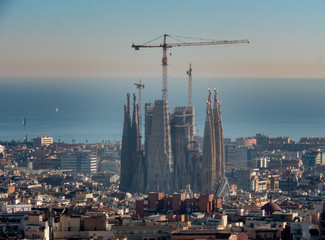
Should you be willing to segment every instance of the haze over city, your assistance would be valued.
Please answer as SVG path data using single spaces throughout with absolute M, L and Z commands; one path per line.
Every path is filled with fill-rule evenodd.
M 292 78 L 324 78 L 324 63 L 325 51 L 322 44 L 325 40 L 324 21 L 325 2 L 321 0 L 309 1 L 260 1 L 256 0 L 246 1 L 168 1 L 158 2 L 140 0 L 136 2 L 130 1 L 77 1 L 7 0 L 2 0 L 0 4 L 1 11 L 0 24 L 0 49 L 2 53 L 0 57 L 0 76 L 94 76 L 117 77 L 157 77 L 161 75 L 161 49 L 137 52 L 130 48 L 132 43 L 143 43 L 165 33 L 173 35 L 219 40 L 248 39 L 252 42 L 248 45 L 197 47 L 172 49 L 169 61 L 169 76 L 181 78 L 190 61 L 195 67 L 196 77 L 207 77 Z

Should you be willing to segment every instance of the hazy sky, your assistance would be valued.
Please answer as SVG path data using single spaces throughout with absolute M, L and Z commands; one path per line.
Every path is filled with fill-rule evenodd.
M 325 1 L 321 0 L 278 0 L 266 1 L 256 0 L 210 1 L 174 0 L 166 1 L 139 0 L 135 1 L 83 0 L 0 0 L 0 76 L 77 76 L 140 77 L 161 76 L 162 49 L 143 49 L 136 51 L 130 47 L 132 43 L 143 43 L 164 34 L 177 35 L 220 40 L 249 39 L 252 43 L 228 46 L 216 46 L 173 48 L 169 60 L 169 75 L 180 77 L 184 76 L 189 63 L 192 62 L 194 76 L 203 77 L 308 77 L 325 78 Z

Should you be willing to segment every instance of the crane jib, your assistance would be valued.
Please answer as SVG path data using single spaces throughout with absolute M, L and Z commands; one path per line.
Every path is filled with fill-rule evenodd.
M 174 43 L 165 44 L 155 45 L 132 45 L 133 48 L 135 48 L 135 50 L 140 50 L 140 48 L 155 48 L 160 47 L 166 49 L 174 47 L 184 47 L 195 46 L 214 45 L 223 45 L 232 44 L 249 43 L 249 40 L 226 40 L 222 41 L 218 41 L 202 42 L 192 42 Z

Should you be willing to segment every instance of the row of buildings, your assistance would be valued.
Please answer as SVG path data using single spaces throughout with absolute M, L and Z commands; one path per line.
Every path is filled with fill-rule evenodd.
M 120 172 L 120 150 L 121 142 L 112 142 L 100 144 L 81 144 L 49 143 L 49 138 L 53 141 L 53 137 L 40 137 L 35 139 L 33 143 L 29 142 L 20 144 L 18 143 L 5 146 L 0 145 L 1 146 L 0 153 L 0 161 L 2 160 L 3 165 L 8 168 L 10 166 L 5 164 L 8 160 L 11 164 L 15 164 L 19 167 L 26 167 L 30 169 L 37 170 L 47 169 L 71 171 L 73 173 L 95 173 L 101 171 L 105 171 L 116 174 Z
M 323 144 L 315 145 L 315 141 L 320 138 L 303 138 L 297 143 L 293 142 L 287 137 L 281 137 L 273 138 L 258 134 L 256 136 L 247 138 L 238 138 L 233 142 L 229 139 L 225 139 L 225 158 L 226 172 L 230 172 L 235 168 L 248 168 L 252 169 L 257 168 L 272 169 L 281 171 L 285 171 L 289 167 L 299 168 L 302 167 L 306 168 L 316 166 L 320 166 L 325 165 L 325 148 Z M 307 140 L 311 141 L 309 144 Z
M 75 172 L 48 168 L 43 170 L 18 167 L 20 153 L 26 152 L 23 144 L 4 147 L 4 157 L 0 161 L 0 199 L 1 205 L 0 220 L 0 237 L 7 239 L 11 238 L 44 239 L 113 239 L 130 238 L 163 239 L 189 239 L 200 238 L 235 239 L 321 239 L 324 228 L 323 208 L 325 187 L 324 166 L 318 164 L 310 167 L 304 166 L 304 155 L 316 150 L 312 147 L 299 151 L 261 149 L 256 143 L 246 147 L 254 152 L 255 156 L 268 158 L 268 167 L 253 168 L 236 166 L 230 172 L 226 172 L 230 187 L 229 196 L 223 198 L 204 193 L 198 194 L 191 190 L 188 184 L 184 190 L 171 193 L 153 192 L 146 194 L 132 194 L 118 191 L 119 187 L 118 174 L 110 174 L 100 169 L 105 165 L 109 166 L 119 154 L 119 143 L 101 145 L 55 144 L 47 146 L 28 148 L 28 156 L 34 156 L 33 162 L 36 167 L 42 158 L 38 157 L 43 152 L 43 161 L 47 161 L 56 154 L 86 152 L 96 153 L 101 166 L 98 172 Z M 245 147 L 239 140 L 234 143 L 226 140 L 225 145 L 233 144 L 237 147 Z M 301 164 L 295 165 L 294 158 L 298 158 Z M 321 150 L 321 145 L 315 148 Z
M 192 239 L 202 237 L 206 238 L 229 239 L 320 239 L 324 226 L 323 212 L 325 179 L 322 175 L 323 169 L 306 170 L 302 173 L 297 173 L 298 185 L 290 191 L 280 190 L 278 183 L 286 177 L 274 171 L 255 169 L 248 169 L 244 172 L 237 170 L 232 173 L 233 178 L 229 177 L 230 187 L 230 195 L 225 198 L 216 197 L 212 194 L 195 194 L 188 186 L 184 191 L 171 194 L 165 194 L 161 192 L 151 192 L 147 194 L 131 194 L 118 191 L 118 179 L 113 180 L 108 173 L 81 173 L 77 174 L 67 171 L 32 170 L 25 168 L 15 168 L 0 170 L 0 199 L 1 203 L 0 220 L 0 238 L 45 239 L 113 239 L 129 238 L 162 239 Z M 319 191 L 307 191 L 313 187 L 323 186 Z

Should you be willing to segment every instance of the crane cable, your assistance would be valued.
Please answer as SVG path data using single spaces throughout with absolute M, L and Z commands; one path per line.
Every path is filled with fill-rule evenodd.
M 182 38 L 195 40 L 206 41 L 216 41 L 215 39 L 211 39 L 199 38 L 190 37 L 175 35 L 166 35 L 170 38 L 172 38 L 172 39 L 182 43 L 186 43 L 187 42 L 177 39 L 178 38 Z M 162 35 L 158 37 L 148 41 L 142 44 L 143 45 L 145 45 L 152 42 L 157 40 L 165 36 L 163 35 Z
M 174 40 L 182 43 L 187 43 L 181 40 L 177 39 L 173 36 L 168 35 L 170 38 Z
M 176 35 L 172 35 L 174 37 L 184 38 L 189 39 L 205 41 L 217 41 L 214 39 L 208 39 L 200 38 L 188 37 Z M 171 35 L 169 35 L 167 36 L 171 37 Z
M 162 35 L 156 38 L 146 42 L 141 45 L 145 45 L 154 41 L 158 39 L 163 37 L 165 35 Z

